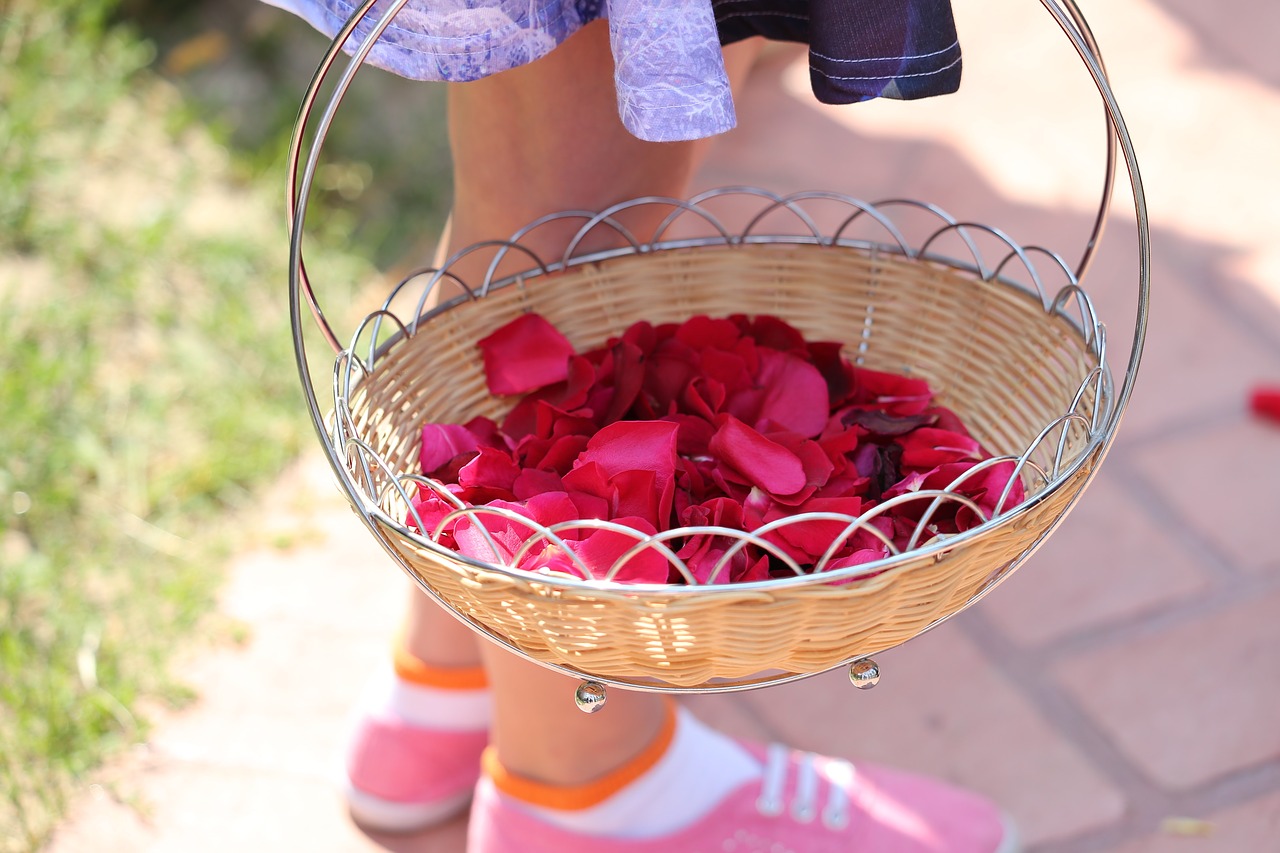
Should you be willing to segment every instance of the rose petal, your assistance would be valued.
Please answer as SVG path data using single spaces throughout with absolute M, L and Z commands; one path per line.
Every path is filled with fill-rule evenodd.
M 758 315 L 753 320 L 740 315 L 734 315 L 733 319 L 742 331 L 761 346 L 777 351 L 805 357 L 807 353 L 806 344 L 802 333 L 783 320 L 773 315 Z
M 805 486 L 806 478 L 804 467 L 799 457 L 783 446 L 766 438 L 758 432 L 731 415 L 726 415 L 718 430 L 709 443 L 709 448 L 714 456 L 731 466 L 735 472 L 749 482 L 772 494 L 792 494 Z
M 535 391 L 521 398 L 503 420 L 502 429 L 509 438 L 517 441 L 525 436 L 536 432 L 539 426 L 538 415 L 543 405 L 548 405 L 561 412 L 574 412 L 586 403 L 589 390 L 595 378 L 595 366 L 585 358 L 575 357 L 569 361 L 568 376 L 566 380 Z
M 696 349 L 711 348 L 730 351 L 743 335 L 735 323 L 728 319 L 712 318 L 702 315 L 689 318 L 676 329 L 675 338 L 690 347 Z
M 568 377 L 568 360 L 575 354 L 571 343 L 549 322 L 536 313 L 525 313 L 508 323 L 477 343 L 482 352 L 487 386 L 490 392 L 497 395 L 520 394 L 563 381 Z
M 901 465 L 905 468 L 930 469 L 944 464 L 969 460 L 978 460 L 981 456 L 981 446 L 970 437 L 946 430 L 929 427 L 921 427 L 903 436 L 896 438 L 895 442 L 902 447 Z
M 849 398 L 854 388 L 853 368 L 849 361 L 842 357 L 842 345 L 837 342 L 815 342 L 808 345 L 809 360 L 820 372 L 827 384 L 829 403 L 832 409 L 842 406 Z
M 900 436 L 920 427 L 933 426 L 937 420 L 937 415 L 926 413 L 914 415 L 891 415 L 886 412 L 873 409 L 854 409 L 847 412 L 842 418 L 842 422 L 848 426 L 857 426 L 864 429 L 873 436 L 886 437 Z
M 825 485 L 835 469 L 835 465 L 821 446 L 817 443 L 797 433 L 782 431 L 769 431 L 765 436 L 793 453 L 801 462 L 805 477 L 805 484 L 800 490 L 789 495 L 774 495 L 779 502 L 794 505 L 808 500 L 815 490 Z
M 476 451 L 480 445 L 480 439 L 467 427 L 455 424 L 442 424 L 426 423 L 422 430 L 422 442 L 419 457 L 420 470 L 428 477 L 459 455 Z
M 589 568 L 593 576 L 600 579 L 606 578 L 621 558 L 637 545 L 641 538 L 612 530 L 597 529 L 591 531 L 579 541 L 566 543 Z M 654 548 L 646 547 L 640 549 L 617 568 L 617 573 L 610 579 L 622 583 L 667 583 L 670 565 L 667 559 Z M 645 519 L 624 517 L 613 520 L 619 524 L 651 536 L 657 532 Z
M 634 470 L 652 471 L 660 481 L 674 478 L 676 467 L 676 446 L 678 426 L 671 422 L 655 420 L 651 421 L 621 421 L 603 427 L 590 438 L 586 448 L 579 457 L 581 463 L 598 463 L 608 475 Z
M 760 354 L 761 366 L 757 380 L 764 392 L 758 416 L 761 424 L 768 422 L 811 438 L 817 436 L 827 424 L 829 413 L 828 385 L 816 367 L 801 359 L 786 353 L 764 350 Z
M 851 399 L 858 404 L 876 406 L 893 415 L 909 415 L 922 413 L 928 407 L 933 395 L 926 380 L 853 366 L 854 391 Z
M 512 485 L 512 493 L 516 500 L 527 501 L 540 494 L 564 491 L 564 485 L 560 475 L 553 471 L 547 471 L 527 468 L 521 470 Z
M 459 470 L 457 483 L 465 488 L 478 488 L 501 489 L 510 491 L 521 469 L 517 465 L 509 453 L 494 448 L 482 447 L 474 458 Z

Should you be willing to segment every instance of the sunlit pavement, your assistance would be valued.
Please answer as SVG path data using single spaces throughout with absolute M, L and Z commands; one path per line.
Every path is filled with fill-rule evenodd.
M 839 671 L 785 687 L 690 702 L 701 716 L 724 730 L 937 774 L 982 791 L 1006 805 L 1035 853 L 1245 853 L 1280 849 L 1280 554 L 1274 524 L 1280 501 L 1280 428 L 1249 415 L 1245 398 L 1254 383 L 1280 384 L 1280 172 L 1280 57 L 1271 41 L 1280 29 L 1280 7 L 1254 0 L 1199 4 L 1184 0 L 1115 0 L 1086 7 L 1138 151 L 1154 229 L 1151 325 L 1138 388 L 1115 448 L 1077 509 L 1028 564 L 976 608 L 879 659 L 885 674 L 875 691 L 855 691 Z M 328 481 L 316 456 L 303 460 L 266 501 L 257 542 L 233 561 L 221 610 L 248 627 L 246 643 L 186 654 L 179 666 L 201 697 L 190 709 L 163 719 L 146 746 L 80 798 L 52 851 L 461 851 L 465 829 L 461 820 L 414 838 L 372 839 L 350 826 L 333 786 L 347 714 L 368 670 L 385 658 L 404 583 Z M 739 104 L 740 128 L 720 141 L 699 185 L 755 184 L 779 191 L 826 188 L 870 199 L 909 195 L 1077 258 L 1089 231 L 1102 180 L 1101 102 L 1065 39 L 1035 0 L 970 0 L 957 9 L 966 66 L 962 93 L 928 102 L 821 107 L 808 96 L 806 66 L 785 50 L 767 53 Z M 1137 283 L 1133 210 L 1122 181 L 1099 258 L 1087 280 L 1118 351 L 1126 351 Z

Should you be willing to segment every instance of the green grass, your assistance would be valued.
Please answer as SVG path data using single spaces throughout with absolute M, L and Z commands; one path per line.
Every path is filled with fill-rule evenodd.
M 237 544 L 237 521 L 256 489 L 312 441 L 293 365 L 285 295 L 287 248 L 280 212 L 278 174 L 247 171 L 207 132 L 178 92 L 147 70 L 155 50 L 131 29 L 107 24 L 115 8 L 109 0 L 2 0 L 0 9 L 0 284 L 0 852 L 35 850 L 47 837 L 78 785 L 108 756 L 145 736 L 147 700 L 179 704 L 190 694 L 168 671 L 169 656 L 209 612 L 224 558 Z M 370 270 L 347 255 L 331 251 L 312 259 L 338 287 L 329 294 L 339 302 Z M 318 243 L 351 229 L 350 214 L 328 216 Z

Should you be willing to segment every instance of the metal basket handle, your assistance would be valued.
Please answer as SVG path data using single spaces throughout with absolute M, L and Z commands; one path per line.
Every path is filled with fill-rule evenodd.
M 336 353 L 344 349 L 326 318 L 313 289 L 303 260 L 302 243 L 305 219 L 320 152 L 338 108 L 356 74 L 377 41 L 408 0 L 390 0 L 384 12 L 349 59 L 316 126 L 304 163 L 302 156 L 304 140 L 322 88 L 349 37 L 380 0 L 364 0 L 332 40 L 303 97 L 288 153 L 287 167 L 286 221 L 290 236 L 289 297 L 296 359 L 313 421 L 323 440 L 326 420 L 316 396 L 307 358 L 302 315 L 303 299 L 325 340 Z M 1148 319 L 1150 276 L 1150 229 L 1145 196 L 1132 141 L 1110 85 L 1095 38 L 1075 0 L 1040 0 L 1070 41 L 1090 74 L 1105 107 L 1107 133 L 1103 191 L 1094 224 L 1076 268 L 1076 279 L 1082 281 L 1092 261 L 1106 225 L 1115 181 L 1117 145 L 1123 153 L 1130 181 L 1137 225 L 1139 287 L 1134 335 L 1124 381 L 1117 398 L 1117 413 L 1123 413 L 1130 398 L 1143 347 Z

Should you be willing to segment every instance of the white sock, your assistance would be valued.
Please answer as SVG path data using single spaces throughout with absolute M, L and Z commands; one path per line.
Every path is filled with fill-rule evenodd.
M 398 677 L 390 667 L 376 675 L 370 684 L 364 698 L 364 712 L 376 717 L 397 719 L 419 727 L 445 731 L 472 731 L 488 728 L 492 718 L 492 699 L 488 689 L 438 688 L 412 683 Z
M 757 759 L 732 739 L 706 726 L 680 707 L 671 742 L 663 756 L 644 774 L 599 804 L 582 809 L 563 810 L 519 802 L 520 807 L 542 820 L 577 833 L 618 838 L 648 838 L 679 831 L 705 816 L 736 788 L 762 775 L 763 769 Z

